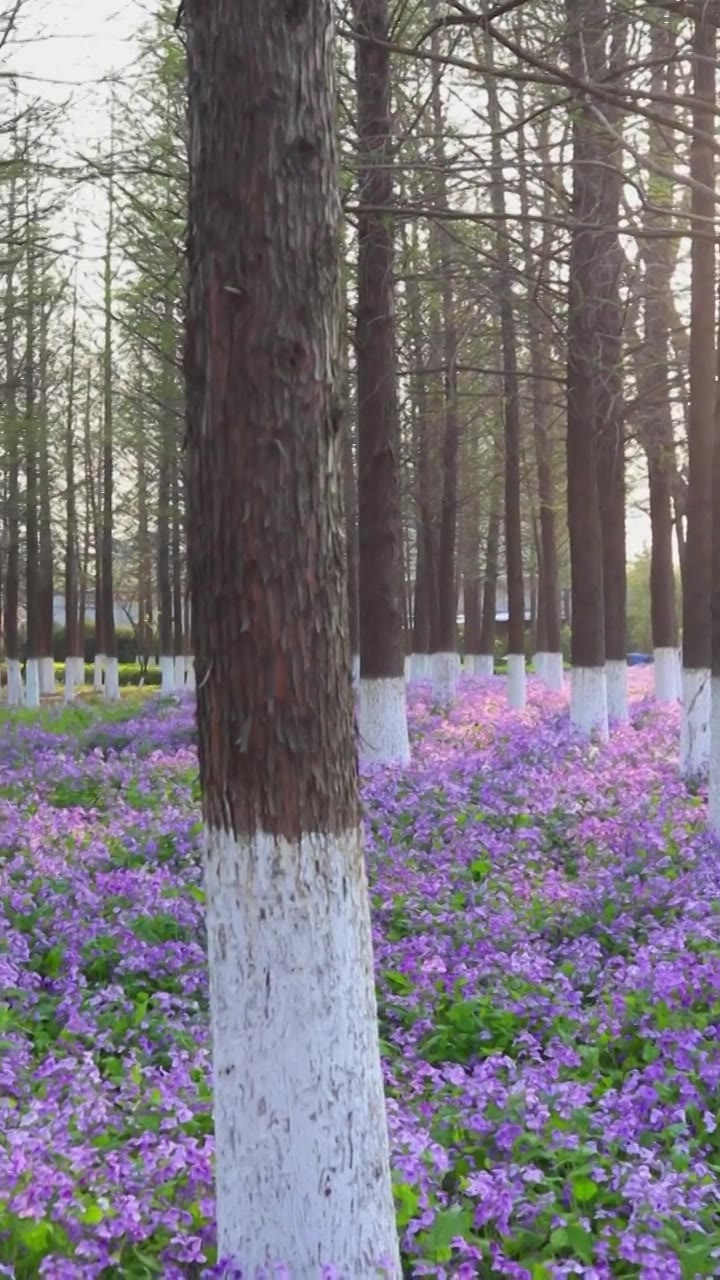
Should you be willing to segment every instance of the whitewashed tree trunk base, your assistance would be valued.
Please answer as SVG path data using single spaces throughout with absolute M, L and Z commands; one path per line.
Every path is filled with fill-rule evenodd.
M 545 651 L 539 651 L 533 655 L 533 665 L 535 674 L 543 680 L 547 679 L 546 678 L 548 653 Z
M 359 654 L 353 654 L 351 657 L 351 662 L 352 684 L 355 689 L 359 689 L 360 675 L 360 658 Z
M 187 656 L 186 663 L 185 686 L 189 691 L 196 691 L 195 663 L 194 656 Z
M 605 667 L 591 668 L 573 667 L 571 674 L 571 696 L 570 715 L 572 725 L 588 737 L 596 732 L 603 741 L 608 739 L 609 733 L 607 703 L 607 692 Z
M 423 681 L 429 678 L 429 667 L 430 659 L 428 654 L 422 653 L 414 653 L 411 657 L 411 681 L 416 682 Z
M 105 699 L 109 701 L 118 701 L 120 697 L 119 672 L 119 665 L 117 657 L 107 657 L 105 663 Z
M 627 682 L 627 662 L 622 660 L 608 660 L 605 665 L 606 679 L 608 719 L 617 723 L 627 722 L 629 716 Z
M 29 708 L 37 709 L 40 705 L 40 660 L 36 658 L 28 658 L 26 664 L 26 682 L 25 705 Z
M 70 703 L 74 701 L 76 696 L 76 684 L 75 675 L 71 660 L 66 660 L 64 671 L 64 699 L 66 703 Z
M 412 655 L 406 655 L 404 659 L 404 677 L 406 684 L 411 682 L 412 677 Z
M 514 654 L 509 654 L 507 660 L 508 667 L 507 682 L 507 695 L 508 705 L 511 709 L 518 710 L 524 709 L 526 705 L 526 667 L 524 655 Z
M 476 677 L 487 678 L 494 676 L 494 656 L 491 654 L 474 655 L 474 673 Z
M 179 691 L 183 690 L 185 686 L 186 670 L 185 656 L 181 654 L 174 657 L 174 683 L 175 689 Z
M 101 692 L 103 687 L 104 674 L 106 662 L 105 654 L 96 654 L 94 661 L 94 670 L 93 687 L 96 692 Z
M 49 696 L 55 693 L 55 675 L 54 662 L 52 657 L 44 657 L 39 660 L 39 674 L 41 695 Z
M 81 686 L 85 685 L 85 660 L 83 656 L 78 655 L 73 660 L 74 664 L 75 680 L 76 685 Z
M 252 838 L 205 831 L 205 875 L 214 1069 L 218 1249 L 251 1277 L 278 1258 L 286 1262 L 293 1280 L 316 1280 L 321 1265 L 331 1261 L 345 1280 L 370 1280 L 386 1258 L 392 1280 L 401 1277 L 394 1206 L 391 1192 L 386 1118 L 379 1052 L 370 924 L 360 830 L 339 835 L 309 834 L 292 842 L 261 833 Z
M 681 727 L 681 773 L 688 780 L 692 780 L 704 774 L 708 770 L 710 747 L 710 673 L 708 669 L 684 669 L 682 673 L 682 687 L 683 705 Z
M 564 691 L 565 678 L 564 667 L 564 660 L 562 652 L 549 652 L 544 656 L 546 657 L 545 668 L 545 682 L 547 686 L 551 691 L 561 693 Z
M 406 701 L 406 688 L 404 676 L 372 679 L 361 678 L 359 692 L 358 725 L 360 758 L 370 763 L 407 763 L 410 758 Z
M 713 676 L 711 680 L 710 741 L 709 790 L 708 815 L 710 827 L 714 834 L 720 836 L 720 677 Z
M 654 650 L 654 695 L 656 701 L 668 703 L 677 701 L 682 695 L 681 670 L 678 651 L 673 647 L 661 647 Z
M 10 659 L 7 663 L 7 677 L 8 681 L 7 692 L 7 696 L 8 706 L 22 706 L 25 701 L 22 673 L 22 669 L 20 661 L 16 659 Z
M 173 693 L 175 688 L 175 669 L 174 658 L 169 655 L 161 655 L 159 663 L 161 675 L 161 692 L 165 695 Z
M 458 652 L 441 652 L 432 654 L 430 659 L 431 667 L 432 695 L 434 701 L 442 706 L 450 706 L 456 698 L 460 672 L 460 661 Z

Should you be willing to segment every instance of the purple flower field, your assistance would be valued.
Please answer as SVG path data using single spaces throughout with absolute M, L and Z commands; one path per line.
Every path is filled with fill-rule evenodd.
M 437 714 L 423 688 L 410 694 L 414 759 L 408 770 L 370 770 L 363 775 L 380 1015 L 399 1226 L 407 1276 L 689 1279 L 720 1274 L 720 855 L 706 832 L 704 797 L 690 794 L 677 775 L 678 714 L 652 708 L 645 676 L 632 675 L 632 720 L 605 748 L 580 744 L 570 732 L 566 703 L 531 681 L 528 712 L 508 714 L 502 681 L 463 683 L 459 705 L 448 719 Z M 74 711 L 3 722 L 0 749 L 0 1276 L 198 1278 L 214 1267 L 211 1107 L 202 890 L 198 857 L 198 788 L 191 705 L 151 700 L 114 714 Z

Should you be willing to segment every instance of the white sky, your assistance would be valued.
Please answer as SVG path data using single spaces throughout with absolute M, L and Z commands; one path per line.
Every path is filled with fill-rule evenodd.
M 91 152 L 109 135 L 108 76 L 128 70 L 137 55 L 136 32 L 154 6 L 152 0 L 27 0 L 19 22 L 20 40 L 14 44 L 10 57 L 12 69 L 34 77 L 19 81 L 22 97 L 39 97 L 59 105 L 65 104 L 61 160 L 73 161 L 78 153 Z M 85 186 L 80 196 L 80 214 L 84 223 L 83 231 L 89 257 L 96 260 L 100 247 L 99 228 L 103 218 L 102 191 Z M 645 504 L 645 485 L 641 481 L 628 505 L 627 542 L 629 560 L 636 556 L 651 539 L 648 515 L 638 510 L 634 495 Z M 89 266 L 91 278 L 97 268 Z

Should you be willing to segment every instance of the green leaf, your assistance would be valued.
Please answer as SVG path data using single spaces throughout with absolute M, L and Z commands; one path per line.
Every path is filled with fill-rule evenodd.
M 588 1263 L 592 1263 L 594 1255 L 593 1238 L 591 1234 L 578 1223 L 569 1223 L 567 1227 L 568 1240 L 573 1252 L 579 1259 Z
M 577 1202 L 582 1204 L 591 1201 L 597 1195 L 598 1189 L 598 1185 L 591 1177 L 581 1176 L 572 1180 L 572 1193 Z

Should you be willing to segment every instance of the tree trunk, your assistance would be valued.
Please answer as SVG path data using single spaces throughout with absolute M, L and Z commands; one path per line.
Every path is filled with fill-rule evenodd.
M 602 160 L 598 215 L 600 227 L 596 252 L 596 268 L 598 283 L 598 366 L 595 393 L 597 429 L 598 486 L 602 535 L 606 680 L 608 717 L 613 721 L 622 722 L 628 719 L 627 685 L 625 423 L 622 365 L 624 314 L 620 285 L 624 256 L 617 230 L 623 185 L 622 148 L 608 128 L 598 135 L 599 152 Z M 615 83 L 621 83 L 626 61 L 627 20 L 617 13 L 612 16 L 611 52 L 608 66 L 603 68 L 603 76 L 609 74 Z M 602 110 L 610 128 L 619 136 L 622 126 L 620 111 L 604 103 Z
M 342 428 L 344 505 L 347 552 L 348 606 L 349 620 L 349 637 L 353 680 L 355 684 L 359 681 L 360 641 L 359 618 L 358 574 L 357 486 L 353 453 L 352 422 L 346 418 Z
M 101 584 L 102 648 L 105 659 L 105 697 L 113 702 L 120 696 L 114 609 L 113 548 L 114 523 L 113 518 L 114 485 L 113 468 L 113 345 L 112 322 L 112 262 L 114 227 L 114 184 L 111 176 L 108 195 L 108 217 L 104 272 L 104 311 L 103 393 L 102 482 L 102 571 Z
M 530 221 L 526 218 L 522 226 L 525 269 L 528 281 L 534 284 L 534 296 L 530 303 L 529 338 L 532 384 L 533 437 L 537 474 L 540 531 L 539 549 L 538 622 L 536 644 L 536 669 L 553 691 L 562 690 L 564 682 L 561 639 L 560 601 L 556 529 L 556 501 L 553 465 L 552 402 L 548 391 L 549 353 L 552 349 L 552 325 L 546 307 L 538 304 L 537 295 L 543 286 L 552 255 L 551 195 L 553 186 L 546 171 L 543 213 L 546 219 L 537 267 L 530 231 Z M 521 212 L 526 216 L 530 213 L 524 132 L 522 127 L 518 135 L 519 148 L 518 165 Z M 541 131 L 541 156 L 544 169 L 549 170 L 548 149 L 549 144 L 547 119 Z M 524 116 L 524 98 L 519 96 L 520 115 Z
M 495 651 L 497 601 L 497 589 L 501 519 L 501 506 L 497 493 L 494 493 L 488 528 L 483 591 L 481 635 L 479 653 L 479 660 L 476 664 L 476 673 L 484 676 L 493 674 Z
M 709 757 L 712 555 L 712 475 L 716 393 L 715 344 L 715 161 L 711 144 L 699 135 L 713 135 L 716 94 L 716 29 L 704 5 L 695 25 L 693 50 L 694 80 L 693 136 L 690 154 L 690 172 L 695 184 L 691 193 L 692 226 L 691 275 L 690 392 L 688 435 L 688 497 L 685 587 L 683 599 L 683 708 L 681 742 L 681 766 L 684 776 L 691 779 L 706 769 Z
M 370 924 L 357 789 L 342 530 L 337 259 L 339 241 L 330 0 L 290 5 L 284 0 L 237 6 L 236 0 L 185 0 L 190 88 L 190 275 L 186 354 L 192 599 L 198 683 L 198 732 L 203 809 L 214 1077 L 218 1251 L 249 1276 L 281 1257 L 295 1276 L 310 1277 L 326 1261 L 354 1280 L 365 1280 L 385 1257 L 392 1280 L 401 1276 L 390 1175 L 377 1028 Z M 398 675 L 395 635 L 389 673 Z M 381 644 L 382 668 L 388 670 L 388 649 Z
M 35 708 L 40 705 L 40 694 L 39 573 L 38 494 L 37 461 L 38 434 L 36 416 L 36 277 L 35 214 L 27 203 L 27 220 L 26 269 L 27 274 L 26 289 L 25 408 L 26 534 L 26 705 Z
M 140 419 L 136 442 L 136 459 L 138 479 L 138 649 L 142 673 L 146 672 L 152 649 L 152 625 L 153 611 L 152 588 L 152 565 L 149 529 L 148 476 L 145 441 L 146 424 L 142 413 L 144 370 L 140 353 L 138 373 L 138 399 Z
M 673 182 L 660 183 L 645 217 L 645 225 L 651 233 L 644 245 L 644 343 L 636 380 L 641 410 L 642 437 L 647 457 L 651 528 L 651 619 L 654 655 L 655 697 L 661 702 L 675 701 L 680 695 L 678 660 L 679 641 L 673 557 L 673 503 L 677 518 L 677 475 L 670 386 L 670 303 L 677 248 L 660 233 L 672 226 Z M 651 94 L 673 93 L 675 89 L 675 40 L 670 19 L 656 15 L 651 32 Z M 675 161 L 672 140 L 664 128 L 650 125 L 649 154 L 656 166 L 671 172 Z M 682 530 L 677 523 L 678 548 L 682 541 Z
M 8 670 L 8 705 L 20 705 L 24 697 L 21 668 L 18 620 L 20 559 L 20 508 L 19 479 L 20 453 L 16 343 L 16 304 L 14 274 L 17 266 L 16 223 L 17 201 L 17 185 L 13 170 L 9 182 L 7 218 L 8 255 L 6 267 L 5 304 L 4 310 L 5 330 L 5 375 L 7 384 L 6 397 L 5 441 L 7 476 L 7 553 L 5 571 L 4 618 L 5 651 Z
M 369 760 L 403 761 L 409 758 L 404 671 L 402 539 L 399 481 L 399 425 L 395 370 L 394 267 L 393 216 L 361 209 L 366 205 L 377 209 L 391 205 L 392 181 L 390 94 L 390 55 L 382 43 L 388 36 L 388 0 L 354 0 L 358 32 L 379 42 L 358 41 L 356 58 L 360 205 L 358 232 L 357 373 L 358 430 L 359 583 L 361 676 L 359 717 L 361 752 Z
M 65 694 L 67 702 L 74 698 L 75 687 L 84 683 L 84 660 L 80 646 L 78 607 L 78 566 L 79 560 L 75 468 L 75 398 L 77 343 L 77 283 L 74 287 L 71 320 L 69 360 L 67 378 L 67 397 L 65 435 L 65 497 L 66 519 L 65 568 Z
M 444 222 L 438 221 L 431 226 L 431 241 L 439 274 L 442 332 L 442 357 L 444 368 L 442 458 L 442 487 L 437 564 L 438 604 L 438 629 L 432 662 L 433 694 L 441 704 L 448 705 L 455 699 L 460 667 L 457 640 L 457 600 L 456 571 L 457 506 L 459 433 L 457 374 L 458 345 L 453 284 L 453 245 Z M 439 63 L 434 69 L 431 96 L 433 155 L 435 169 L 434 206 L 442 214 L 448 207 L 443 109 L 441 91 L 441 71 Z M 437 57 L 440 53 L 440 42 L 436 30 L 432 37 L 432 54 Z M 437 9 L 436 0 L 431 0 L 430 11 L 433 16 Z
M 596 462 L 596 393 L 599 362 L 598 338 L 597 221 L 603 176 L 597 134 L 602 127 L 594 118 L 591 102 L 578 97 L 573 108 L 573 229 L 571 241 L 569 277 L 567 397 L 567 475 L 572 594 L 572 660 L 571 721 L 585 735 L 597 730 L 602 738 L 608 735 L 606 675 L 602 536 Z M 601 80 L 605 61 L 606 6 L 603 0 L 566 0 L 571 71 L 578 78 Z
M 171 497 L 172 511 L 171 529 L 173 642 L 174 662 L 174 689 L 182 689 L 185 683 L 183 633 L 183 598 L 182 577 L 180 496 L 178 451 L 176 437 L 172 443 Z
M 488 103 L 488 121 L 491 132 L 491 203 L 496 222 L 495 251 L 497 268 L 496 283 L 500 316 L 503 380 L 503 396 L 505 447 L 505 555 L 508 597 L 508 701 L 511 708 L 522 709 L 526 702 L 525 663 L 525 599 L 522 551 L 521 496 L 520 468 L 521 432 L 516 333 L 509 248 L 505 224 L 506 205 L 500 118 L 496 79 L 489 74 L 485 85 Z M 492 36 L 486 34 L 485 55 L 491 67 L 493 46 Z
M 48 346 L 47 326 L 48 322 L 47 276 L 44 264 L 41 271 L 41 286 L 39 302 L 39 344 L 38 361 L 39 395 L 37 434 L 39 517 L 38 561 L 38 642 L 40 666 L 39 672 L 41 695 L 54 694 L 55 684 L 54 659 L 54 583 L 50 483 L 50 465 L 48 441 Z

